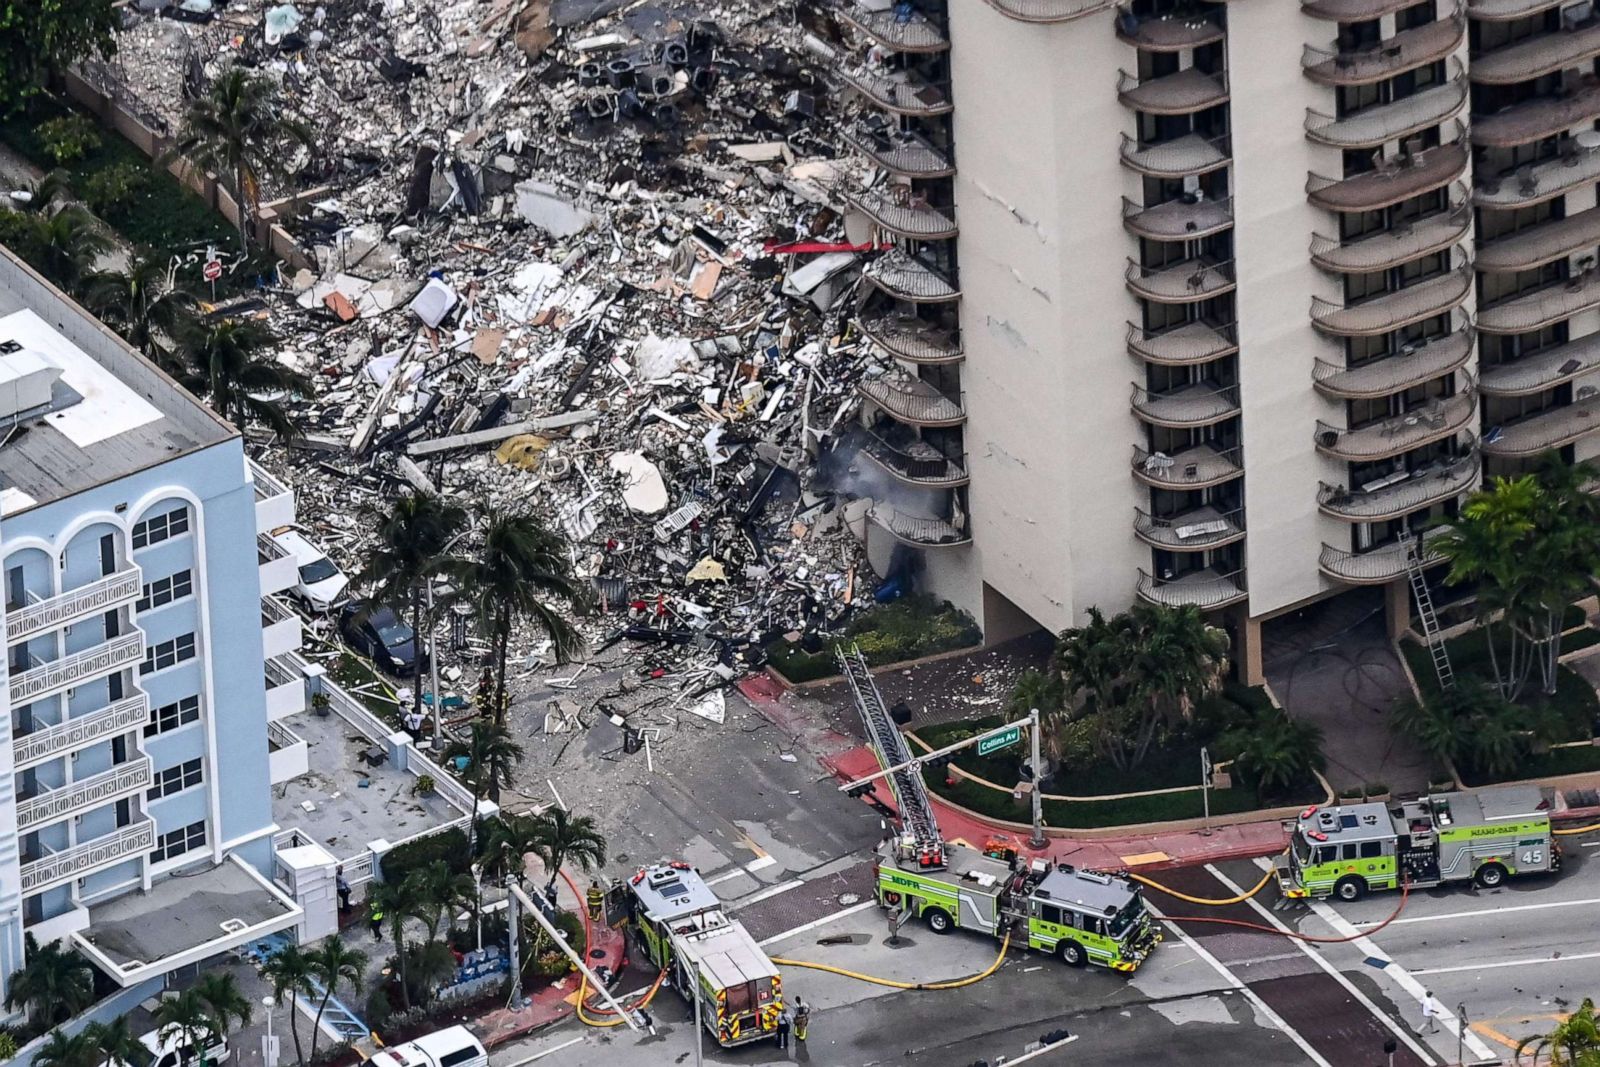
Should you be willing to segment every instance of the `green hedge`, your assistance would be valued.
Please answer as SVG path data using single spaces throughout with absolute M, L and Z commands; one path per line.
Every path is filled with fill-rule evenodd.
M 1528 756 L 1514 772 L 1496 777 L 1461 767 L 1462 781 L 1469 786 L 1481 786 L 1501 782 L 1600 771 L 1600 746 L 1587 746 L 1554 748 L 1545 754 Z
M 1600 705 L 1594 687 L 1569 666 L 1558 666 L 1557 693 L 1548 699 L 1539 690 L 1536 668 L 1518 703 L 1525 706 L 1538 707 L 1548 703 L 1560 714 L 1568 726 L 1567 740 L 1589 739 Z M 1487 646 L 1482 630 L 1476 630 L 1445 642 L 1455 676 L 1463 681 L 1469 678 L 1492 679 Z M 1402 640 L 1400 647 L 1425 698 L 1435 696 L 1440 692 L 1430 653 L 1417 642 Z M 1563 649 L 1569 647 L 1569 640 L 1563 639 Z
M 972 617 L 947 602 L 937 602 L 925 596 L 912 596 L 865 611 L 850 621 L 843 635 L 823 642 L 823 647 L 814 653 L 780 638 L 765 648 L 771 665 L 792 683 L 808 682 L 837 675 L 836 646 L 853 642 L 858 645 L 870 666 L 877 667 L 978 645 L 982 634 Z
M 410 873 L 425 868 L 438 861 L 444 861 L 453 873 L 470 873 L 471 866 L 468 851 L 468 840 L 465 832 L 455 827 L 394 847 L 380 859 L 384 882 L 400 882 Z

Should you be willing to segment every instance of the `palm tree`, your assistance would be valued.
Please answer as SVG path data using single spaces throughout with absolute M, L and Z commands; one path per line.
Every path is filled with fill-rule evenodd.
M 1516 1063 L 1523 1063 L 1523 1052 L 1532 1049 L 1531 1063 L 1538 1063 L 1542 1055 L 1548 1055 L 1550 1067 L 1600 1067 L 1600 1022 L 1596 1018 L 1595 1004 L 1592 998 L 1585 998 L 1578 1009 L 1561 1022 L 1548 1034 L 1523 1039 L 1516 1048 Z
M 214 81 L 204 95 L 192 101 L 183 120 L 176 143 L 165 159 L 180 157 L 196 167 L 220 175 L 240 210 L 238 219 L 241 247 L 249 248 L 249 222 L 258 213 L 263 179 L 286 177 L 290 171 L 288 164 L 295 145 L 314 148 L 311 129 L 291 116 L 275 82 L 235 64 Z
M 326 938 L 319 947 L 306 955 L 313 977 L 323 985 L 323 991 L 318 1004 L 312 1033 L 311 1058 L 315 1061 L 320 1033 L 320 1022 L 327 1005 L 341 986 L 347 985 L 352 991 L 359 992 L 363 985 L 367 957 L 365 953 L 348 947 L 339 935 L 333 934 Z
M 290 943 L 268 959 L 262 967 L 262 974 L 272 985 L 274 995 L 281 1002 L 287 993 L 292 1037 L 298 1063 L 303 1067 L 306 1062 L 298 1029 L 297 999 L 315 997 L 315 990 L 312 984 L 313 968 L 309 958 L 297 945 Z
M 427 928 L 429 941 L 437 939 L 441 924 L 447 929 L 453 927 L 455 914 L 458 909 L 472 906 L 475 899 L 473 878 L 468 874 L 453 872 L 443 860 L 437 860 L 415 872 L 419 893 L 416 905 L 418 916 Z
M 1126 758 L 1122 751 L 1121 732 L 1114 719 L 1115 692 L 1125 658 L 1124 633 L 1121 627 L 1113 625 L 1096 606 L 1087 609 L 1088 621 L 1085 626 L 1061 632 L 1051 659 L 1050 672 L 1060 680 L 1063 697 L 1058 714 L 1045 716 L 1045 733 L 1052 759 L 1060 759 L 1060 733 L 1072 708 L 1078 706 L 1084 716 L 1092 716 L 1096 724 L 1096 742 L 1102 753 L 1119 768 L 1126 769 Z
M 120 1016 L 107 1023 L 94 1023 L 86 1028 L 86 1032 L 92 1035 L 102 1062 L 128 1064 L 137 1063 L 142 1059 L 144 1047 L 130 1027 L 127 1016 Z
M 34 266 L 47 278 L 67 293 L 76 293 L 97 259 L 114 248 L 114 244 L 93 215 L 79 205 L 68 205 L 51 214 L 42 213 L 34 218 L 30 243 L 35 254 Z
M 403 973 L 411 977 L 402 980 L 415 983 L 418 999 L 422 1001 L 430 1000 L 435 989 L 446 979 L 453 975 L 457 966 L 454 954 L 447 943 L 439 941 L 428 941 L 409 945 L 405 954 L 407 960 Z M 410 992 L 408 988 L 406 994 L 409 1002 Z
M 176 1032 L 180 1038 L 180 1044 L 203 1062 L 204 1050 L 221 1039 L 225 1033 L 225 1029 L 207 1003 L 195 988 L 190 988 L 160 1002 L 153 1014 L 158 1033 L 165 1034 Z
M 507 706 L 506 670 L 510 642 L 516 622 L 530 618 L 552 642 L 558 664 L 564 664 L 584 648 L 581 636 L 548 601 L 551 597 L 573 609 L 583 608 L 586 600 L 572 576 L 564 542 L 530 514 L 488 510 L 481 551 L 454 569 L 457 587 L 474 608 L 480 629 L 493 643 L 496 666 L 492 697 L 496 724 L 504 725 Z
M 412 1007 L 407 980 L 407 955 L 405 949 L 405 921 L 418 917 L 418 903 L 422 898 L 424 887 L 418 872 L 414 871 L 399 882 L 374 883 L 368 887 L 368 898 L 374 910 L 383 915 L 396 951 L 396 962 L 402 995 L 403 1009 L 408 1010 Z
M 557 806 L 533 816 L 537 830 L 535 852 L 544 862 L 549 873 L 546 893 L 553 889 L 563 865 L 569 860 L 576 861 L 583 871 L 588 872 L 605 863 L 607 850 L 606 841 L 595 825 L 593 818 L 587 815 L 574 816 L 562 807 Z
M 12 975 L 4 1003 L 9 1011 L 24 1005 L 31 1016 L 48 1026 L 66 1020 L 85 1008 L 93 1001 L 93 972 L 88 962 L 75 951 L 63 951 L 60 942 L 53 942 L 41 947 L 31 933 L 26 935 L 23 967 Z
M 59 1029 L 51 1031 L 49 1041 L 34 1055 L 33 1062 L 37 1067 L 99 1067 L 102 1061 L 102 1053 L 95 1036 L 88 1027 L 77 1034 L 69 1036 Z
M 1141 763 L 1160 727 L 1176 719 L 1189 719 L 1197 702 L 1219 688 L 1227 665 L 1228 640 L 1225 632 L 1206 623 L 1197 606 L 1173 608 L 1140 603 L 1128 613 L 1132 633 L 1127 643 L 1129 658 L 1124 672 L 1130 687 L 1130 703 L 1142 704 L 1130 766 Z
M 445 750 L 446 760 L 466 759 L 467 763 L 460 775 L 472 791 L 474 801 L 473 820 L 469 827 L 468 856 L 475 855 L 473 844 L 477 806 L 486 796 L 498 802 L 501 787 L 512 785 L 512 767 L 524 756 L 524 749 L 503 725 L 481 721 L 473 721 L 467 738 L 453 740 Z
M 182 344 L 195 386 L 218 414 L 242 429 L 254 418 L 268 424 L 281 440 L 295 436 L 296 428 L 272 394 L 311 395 L 313 388 L 309 380 L 264 354 L 277 343 L 270 329 L 253 320 L 228 319 L 208 324 L 196 324 L 184 332 Z
M 376 540 L 368 550 L 357 583 L 373 583 L 375 601 L 408 601 L 419 654 L 415 657 L 414 692 L 414 711 L 420 714 L 422 694 L 423 605 L 425 588 L 434 575 L 451 572 L 461 562 L 446 555 L 451 543 L 469 523 L 466 511 L 434 494 L 418 492 L 396 500 L 390 510 L 378 514 Z M 432 637 L 432 619 L 426 632 Z
M 219 1033 L 225 1035 L 235 1023 L 241 1027 L 249 1025 L 253 1015 L 253 1007 L 250 1001 L 240 990 L 235 976 L 230 973 L 211 971 L 202 975 L 192 988 L 195 994 L 202 1002 L 216 1024 Z
M 190 330 L 190 317 L 198 300 L 192 291 L 173 282 L 165 264 L 141 254 L 135 256 L 124 271 L 93 272 L 84 281 L 84 298 L 87 308 L 148 358 L 178 378 L 191 376 L 180 363 L 175 350 L 176 340 Z
M 1236 770 L 1253 781 L 1258 800 L 1309 781 L 1326 767 L 1326 761 L 1322 749 L 1322 732 L 1313 724 L 1295 720 L 1277 707 L 1263 707 L 1256 710 L 1252 720 L 1229 731 L 1223 737 L 1221 747 L 1234 761 Z
M 524 868 L 524 859 L 527 854 L 537 852 L 543 841 L 544 828 L 535 818 L 523 815 L 508 815 L 503 813 L 500 817 L 487 821 L 484 826 L 482 856 L 485 868 L 496 879 L 512 878 L 520 881 Z

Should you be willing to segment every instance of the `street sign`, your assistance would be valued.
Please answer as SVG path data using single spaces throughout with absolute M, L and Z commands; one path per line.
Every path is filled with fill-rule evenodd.
M 979 740 L 977 746 L 977 752 L 979 756 L 985 756 L 1018 743 L 1021 738 L 1021 726 L 1012 726 L 1004 731 Z
M 222 272 L 222 265 L 219 259 L 211 259 L 205 262 L 203 269 L 203 275 L 206 281 L 213 282 L 221 278 Z

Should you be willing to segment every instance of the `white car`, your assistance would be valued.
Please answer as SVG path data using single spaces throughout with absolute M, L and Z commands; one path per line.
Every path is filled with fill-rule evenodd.
M 298 582 L 290 590 L 291 595 L 316 612 L 328 612 L 343 601 L 349 585 L 348 577 L 331 561 L 326 552 L 309 539 L 299 527 L 290 525 L 276 528 L 271 533 L 272 540 L 294 558 L 298 571 Z
M 197 1064 L 192 1047 L 186 1044 L 181 1031 L 169 1026 L 164 1034 L 158 1030 L 141 1035 L 138 1040 L 143 1052 L 135 1062 L 130 1064 L 120 1060 L 114 1061 L 112 1067 L 190 1067 Z M 214 1067 L 229 1060 L 231 1052 L 227 1041 L 224 1037 L 205 1048 L 203 1057 L 206 1064 Z
M 410 1042 L 389 1047 L 374 1055 L 368 1062 L 373 1067 L 488 1067 L 488 1054 L 484 1047 L 474 1035 L 463 1026 L 458 1025 L 418 1037 Z

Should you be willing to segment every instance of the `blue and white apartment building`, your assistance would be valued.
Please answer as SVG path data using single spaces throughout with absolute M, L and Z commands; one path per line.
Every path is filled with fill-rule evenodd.
M 240 435 L 24 264 L 0 247 L 0 578 L 4 584 L 4 677 L 0 684 L 7 735 L 0 736 L 0 997 L 24 958 L 25 933 L 79 950 L 118 987 L 137 987 L 298 922 L 302 910 L 272 882 L 274 825 L 270 800 L 267 683 L 276 636 L 288 626 L 298 647 L 298 623 L 262 600 L 262 576 L 284 562 L 258 554 L 258 531 L 286 502 L 254 478 Z

